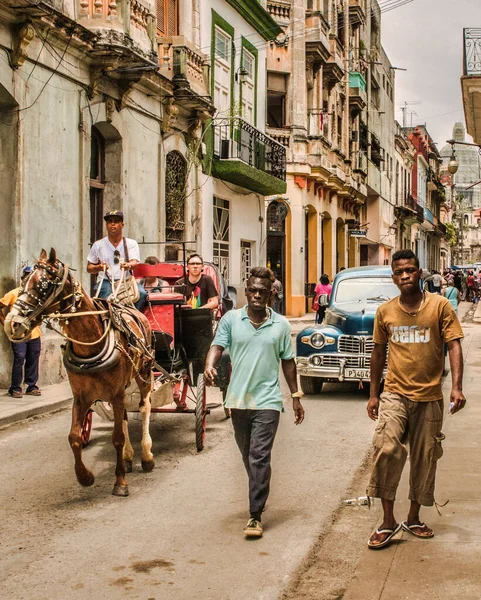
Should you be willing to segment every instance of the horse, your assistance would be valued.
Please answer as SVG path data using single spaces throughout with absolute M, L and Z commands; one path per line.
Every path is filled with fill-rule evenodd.
M 73 276 L 69 267 L 57 258 L 56 251 L 52 248 L 49 254 L 43 249 L 29 277 L 23 284 L 17 300 L 5 321 L 5 331 L 11 342 L 21 342 L 29 339 L 32 329 L 44 320 L 52 330 L 58 324 L 61 333 L 68 341 L 64 349 L 64 361 L 73 395 L 72 422 L 68 439 L 74 455 L 76 477 L 82 486 L 91 486 L 94 482 L 94 475 L 82 462 L 82 447 L 81 426 L 93 403 L 99 399 L 112 405 L 114 417 L 112 441 L 116 451 L 115 483 L 111 494 L 117 496 L 128 496 L 129 492 L 125 474 L 131 471 L 134 452 L 129 438 L 127 413 L 125 409 L 125 391 L 134 378 L 140 392 L 139 410 L 142 417 L 142 449 L 141 462 L 144 473 L 152 471 L 155 465 L 151 450 L 152 442 L 149 431 L 151 407 L 150 397 L 153 386 L 151 342 L 151 329 L 147 318 L 138 311 L 124 307 L 110 308 L 108 302 L 100 303 L 91 299 L 79 282 Z

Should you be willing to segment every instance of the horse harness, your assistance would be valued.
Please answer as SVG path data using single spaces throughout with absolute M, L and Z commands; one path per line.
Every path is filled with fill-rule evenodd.
M 52 280 L 43 273 L 39 279 L 39 285 L 35 288 L 37 298 L 30 291 L 23 290 L 24 294 L 35 299 L 37 305 L 33 309 L 29 302 L 22 301 L 18 302 L 22 311 L 27 313 L 26 322 L 31 322 L 48 308 L 58 303 L 61 310 L 44 316 L 47 327 L 63 336 L 68 341 L 62 346 L 64 366 L 74 373 L 99 373 L 111 368 L 119 362 L 121 353 L 125 355 L 132 367 L 131 378 L 136 374 L 140 376 L 141 365 L 152 367 L 155 361 L 144 324 L 135 310 L 127 306 L 101 299 L 93 300 L 96 310 L 79 312 L 78 309 L 84 296 L 81 285 L 71 274 L 68 266 L 58 261 L 60 268 L 56 270 L 44 261 L 39 261 L 34 265 L 34 269 L 42 268 L 54 278 Z M 104 331 L 101 337 L 93 342 L 84 342 L 72 339 L 54 327 L 53 322 L 65 321 L 67 325 L 69 318 L 98 314 L 102 321 Z M 79 357 L 73 351 L 73 344 L 92 346 L 100 343 L 104 341 L 102 349 L 94 357 Z M 73 293 L 57 300 L 69 279 L 73 288 Z M 143 340 L 132 328 L 128 320 L 132 319 L 143 335 Z M 72 297 L 72 303 L 63 309 L 62 303 Z M 122 334 L 127 343 L 127 349 L 120 339 Z M 52 285 L 56 286 L 54 292 L 49 294 Z

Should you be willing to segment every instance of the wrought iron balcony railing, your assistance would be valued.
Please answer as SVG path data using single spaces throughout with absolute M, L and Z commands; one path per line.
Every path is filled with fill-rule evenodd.
M 285 181 L 286 177 L 286 148 L 241 118 L 219 120 L 214 126 L 215 138 L 215 151 L 221 159 L 237 159 L 280 180 Z
M 481 76 L 481 28 L 463 28 L 464 42 L 464 75 L 469 76 Z

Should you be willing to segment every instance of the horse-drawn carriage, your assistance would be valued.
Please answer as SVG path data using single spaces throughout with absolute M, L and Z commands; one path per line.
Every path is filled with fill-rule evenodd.
M 175 283 L 186 276 L 185 261 L 174 262 L 170 261 L 153 264 L 140 263 L 135 270 L 136 280 L 148 277 L 161 279 L 165 283 L 161 291 L 149 292 L 143 313 L 149 321 L 152 331 L 152 345 L 155 355 L 153 390 L 151 394 L 151 413 L 195 414 L 195 436 L 197 451 L 203 450 L 206 425 L 206 417 L 210 412 L 206 400 L 206 388 L 203 376 L 203 370 L 206 356 L 213 338 L 213 331 L 222 315 L 233 307 L 234 301 L 225 282 L 216 265 L 205 262 L 203 272 L 212 278 L 219 296 L 219 307 L 214 312 L 207 308 L 192 309 L 186 302 L 185 287 Z M 113 420 L 113 413 L 108 403 L 98 399 L 87 414 L 82 425 L 82 440 L 84 447 L 88 445 L 92 426 L 92 412 L 97 413 L 102 419 Z M 230 362 L 227 354 L 221 361 L 217 383 L 224 399 L 230 375 Z M 139 413 L 139 389 L 133 381 L 126 391 L 126 411 L 134 413 Z
M 5 322 L 5 331 L 12 342 L 29 339 L 33 327 L 43 322 L 66 338 L 64 361 L 73 394 L 72 421 L 69 440 L 74 456 L 77 479 L 84 487 L 94 484 L 94 476 L 82 461 L 82 450 L 90 436 L 92 421 L 91 409 L 110 416 L 114 423 L 112 438 L 117 455 L 115 483 L 112 494 L 120 496 L 129 495 L 124 473 L 131 471 L 134 452 L 129 439 L 127 411 L 140 412 L 142 421 L 141 464 L 145 473 L 155 468 L 149 426 L 151 412 L 195 414 L 197 450 L 203 449 L 207 410 L 203 371 L 205 358 L 213 337 L 212 311 L 208 309 L 193 309 L 187 305 L 182 287 L 174 283 L 185 275 L 185 261 L 155 265 L 138 265 L 136 276 L 159 276 L 172 287 L 151 295 L 142 314 L 132 308 L 112 302 L 93 299 L 88 295 L 67 265 L 61 262 L 52 248 L 49 255 L 43 250 Z M 231 306 L 223 279 L 212 264 L 204 269 L 212 274 L 220 296 L 220 314 Z M 219 387 L 224 390 L 228 385 L 229 368 L 220 369 Z

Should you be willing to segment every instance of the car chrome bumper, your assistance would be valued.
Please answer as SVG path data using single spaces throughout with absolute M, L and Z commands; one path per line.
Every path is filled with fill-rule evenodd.
M 328 366 L 322 365 L 318 366 L 314 365 L 310 362 L 310 358 L 302 357 L 296 357 L 297 373 L 302 376 L 313 377 L 336 380 L 340 382 L 347 381 L 369 381 L 369 379 L 347 376 L 345 374 L 346 369 L 350 369 L 354 368 L 347 365 L 347 359 L 341 357 L 339 366 Z M 386 370 L 383 371 L 383 379 L 386 374 Z M 359 370 L 367 370 L 363 368 Z

